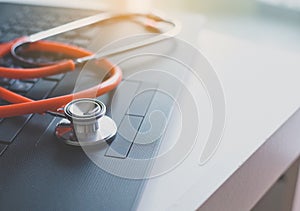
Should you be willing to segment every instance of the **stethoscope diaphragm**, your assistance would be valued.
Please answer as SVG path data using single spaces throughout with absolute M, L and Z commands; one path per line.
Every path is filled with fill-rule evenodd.
M 109 117 L 105 115 L 106 111 L 106 106 L 100 101 L 96 99 L 82 98 L 84 99 L 80 99 L 74 100 L 67 104 L 64 109 L 64 113 L 66 118 L 63 118 L 57 125 L 55 130 L 55 134 L 58 138 L 64 142 L 69 145 L 78 146 L 88 146 L 106 142 L 113 140 L 117 132 L 117 127 L 114 121 Z

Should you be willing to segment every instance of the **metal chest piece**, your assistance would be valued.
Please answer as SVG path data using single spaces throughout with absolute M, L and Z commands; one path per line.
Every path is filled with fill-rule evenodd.
M 80 99 L 74 100 L 69 103 L 65 106 L 64 111 L 66 118 L 61 120 L 57 125 L 55 131 L 56 136 L 67 144 L 75 146 L 86 146 L 93 145 L 101 143 L 112 140 L 115 136 L 117 132 L 117 127 L 114 121 L 109 117 L 105 116 L 106 110 L 106 106 L 100 101 L 96 99 L 90 99 Z

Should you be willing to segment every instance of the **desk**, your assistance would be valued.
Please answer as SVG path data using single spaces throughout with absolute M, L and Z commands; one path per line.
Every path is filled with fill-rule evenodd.
M 223 84 L 227 106 L 227 122 L 224 137 L 215 155 L 209 162 L 202 166 L 197 165 L 197 159 L 201 153 L 199 145 L 183 163 L 175 170 L 161 177 L 150 180 L 140 203 L 140 209 L 173 210 L 193 210 L 199 208 L 199 210 L 250 210 L 274 183 L 299 156 L 300 150 L 299 133 L 300 113 L 298 109 L 300 105 L 299 91 L 300 65 L 300 41 L 297 37 L 300 33 L 300 28 L 294 21 L 289 21 L 288 17 L 278 17 L 272 13 L 268 14 L 263 10 L 256 9 L 245 14 L 228 14 L 207 16 L 203 18 L 199 15 L 186 14 L 181 17 L 187 30 L 193 27 L 191 34 L 197 34 L 197 38 L 189 41 L 198 46 L 214 67 Z

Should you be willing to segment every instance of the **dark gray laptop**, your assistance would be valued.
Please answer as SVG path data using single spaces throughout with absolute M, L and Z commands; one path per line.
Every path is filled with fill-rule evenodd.
M 56 125 L 61 119 L 48 115 L 30 115 L 1 119 L 0 124 L 0 210 L 129 210 L 136 209 L 148 174 L 151 169 L 152 158 L 156 155 L 167 127 L 175 100 L 161 90 L 162 85 L 176 96 L 179 92 L 180 86 L 175 76 L 173 81 L 157 70 L 163 68 L 173 68 L 176 73 L 176 67 L 161 61 L 154 55 L 149 54 L 141 57 L 130 57 L 125 61 L 115 58 L 112 62 L 123 61 L 119 64 L 124 72 L 124 77 L 119 89 L 98 98 L 106 104 L 108 110 L 107 114 L 115 120 L 119 131 L 127 135 L 118 134 L 112 142 L 104 146 L 96 147 L 91 150 L 67 145 L 56 138 L 54 131 Z M 20 36 L 34 33 L 83 17 L 97 13 L 100 11 L 58 8 L 4 3 L 0 3 L 0 42 L 6 42 Z M 0 85 L 32 99 L 41 99 L 71 93 L 77 88 L 80 71 L 88 67 L 82 65 L 77 71 L 38 79 L 20 80 L 0 78 Z M 91 26 L 51 38 L 56 41 L 68 43 L 93 50 L 117 39 L 112 35 L 125 36 L 129 32 L 133 34 L 145 33 L 145 29 L 135 23 L 118 20 L 113 23 L 109 21 Z M 0 59 L 1 66 L 21 66 L 8 55 Z M 160 52 L 169 55 L 178 53 L 175 46 L 170 45 L 167 49 Z M 142 165 L 136 166 L 131 160 L 143 160 Z M 151 129 L 152 141 L 146 140 Z M 0 105 L 7 105 L 5 101 L 0 99 Z M 153 112 L 159 114 L 150 116 Z M 87 84 L 82 82 L 83 86 Z

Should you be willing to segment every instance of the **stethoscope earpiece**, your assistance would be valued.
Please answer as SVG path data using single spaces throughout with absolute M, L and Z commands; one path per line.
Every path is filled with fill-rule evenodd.
M 88 146 L 106 142 L 113 140 L 117 132 L 117 127 L 114 121 L 109 117 L 105 115 L 106 111 L 106 107 L 100 100 L 84 98 L 80 99 L 74 100 L 67 104 L 64 109 L 64 113 L 66 118 L 62 119 L 57 125 L 55 130 L 55 134 L 58 138 L 64 142 L 69 145 L 78 146 Z

